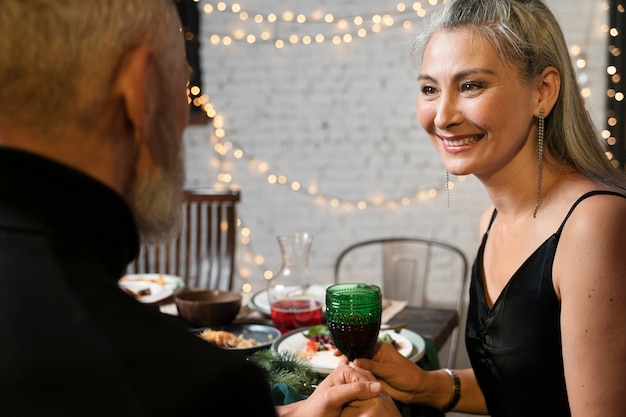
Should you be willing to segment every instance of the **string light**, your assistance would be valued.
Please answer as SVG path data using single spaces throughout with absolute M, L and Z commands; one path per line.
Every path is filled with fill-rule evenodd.
M 612 10 L 610 14 L 610 25 L 602 25 L 602 31 L 608 35 L 609 41 L 608 49 L 609 55 L 606 71 L 608 78 L 608 87 L 606 92 L 607 100 L 607 114 L 606 129 L 602 131 L 601 135 L 606 143 L 606 157 L 618 168 L 623 161 L 623 143 L 617 138 L 622 138 L 625 133 L 623 113 L 625 107 L 620 64 L 623 62 L 621 51 L 624 41 L 618 28 L 622 27 L 624 8 L 620 3 L 614 3 L 615 10 Z M 609 3 L 605 2 L 603 4 L 604 9 L 608 11 L 610 7 Z
M 350 43 L 355 39 L 362 39 L 372 35 L 381 34 L 385 29 L 402 28 L 406 30 L 412 29 L 414 18 L 423 18 L 427 16 L 427 9 L 419 2 L 414 2 L 408 5 L 402 2 L 398 3 L 394 9 L 374 13 L 367 16 L 363 15 L 339 16 L 317 10 L 308 14 L 296 14 L 291 11 L 262 13 L 250 10 L 243 10 L 239 4 L 221 2 L 207 2 L 201 9 L 206 15 L 217 14 L 231 14 L 239 17 L 239 21 L 255 23 L 258 29 L 257 33 L 247 33 L 241 29 L 235 29 L 233 33 L 226 34 L 210 33 L 203 36 L 213 45 L 231 46 L 236 42 L 251 44 L 262 43 L 272 44 L 278 49 L 294 45 L 311 45 L 325 43 L 336 45 Z M 279 26 L 291 26 L 291 33 L 287 35 L 277 36 Z M 314 33 L 302 34 L 304 27 L 319 29 Z M 429 6 L 436 6 L 440 0 L 429 0 Z
M 359 211 L 376 208 L 393 210 L 402 207 L 407 207 L 414 203 L 423 204 L 436 198 L 446 186 L 422 189 L 397 198 L 387 199 L 382 198 L 350 200 L 327 194 L 321 193 L 318 185 L 303 186 L 301 181 L 291 179 L 287 175 L 272 170 L 269 163 L 253 157 L 234 141 L 230 139 L 224 128 L 224 118 L 217 113 L 210 124 L 213 129 L 211 141 L 215 155 L 212 165 L 218 168 L 217 182 L 214 186 L 219 189 L 230 187 L 233 181 L 232 171 L 234 166 L 226 161 L 230 158 L 237 160 L 247 160 L 249 167 L 260 175 L 265 177 L 269 184 L 277 186 L 288 187 L 292 192 L 303 193 L 311 197 L 315 204 L 337 210 L 342 210 L 346 212 Z M 238 273 L 243 282 L 242 291 L 252 291 L 253 287 L 247 281 L 252 278 L 253 272 L 249 265 L 253 265 L 262 275 L 264 279 L 270 279 L 274 273 L 265 266 L 263 257 L 254 251 L 253 246 L 252 232 L 249 227 L 245 226 L 243 220 L 238 218 L 239 240 L 246 251 L 243 256 L 245 262 L 238 266 Z M 458 176 L 458 181 L 466 181 L 466 176 Z M 448 186 L 454 189 L 454 183 L 450 180 Z
M 288 11 L 280 13 L 260 13 L 242 9 L 238 3 L 210 2 L 204 5 L 203 10 L 206 14 L 217 13 L 229 13 L 237 15 L 241 21 L 253 22 L 261 28 L 261 33 L 254 34 L 238 29 L 228 35 L 215 33 L 206 35 L 212 45 L 230 46 L 236 43 L 250 44 L 271 43 L 278 49 L 295 45 L 309 45 L 326 43 L 336 45 L 352 42 L 356 38 L 362 38 L 379 33 L 386 28 L 402 27 L 409 30 L 413 25 L 407 16 L 423 18 L 428 13 L 420 1 L 411 4 L 399 3 L 393 11 L 376 13 L 368 17 L 361 15 L 340 17 L 318 11 L 313 12 L 309 15 L 298 14 Z M 210 97 L 192 86 L 189 90 L 191 101 L 211 118 L 212 135 L 210 139 L 215 155 L 210 164 L 218 170 L 216 188 L 229 188 L 235 182 L 233 161 L 247 161 L 248 167 L 263 177 L 269 184 L 309 196 L 315 204 L 327 208 L 349 212 L 377 209 L 393 210 L 430 202 L 444 192 L 446 185 L 413 190 L 395 198 L 372 198 L 348 199 L 322 192 L 319 184 L 306 185 L 302 180 L 274 170 L 268 162 L 257 159 L 231 138 L 224 126 L 224 119 L 210 102 Z M 264 279 L 270 279 L 273 274 L 266 266 L 264 257 L 253 250 L 253 233 L 239 217 L 238 221 L 239 241 L 247 249 L 243 256 L 245 262 L 240 263 L 238 273 L 243 281 L 242 290 L 248 292 L 252 291 L 252 285 L 248 282 L 253 276 L 252 267 L 259 270 Z M 588 77 L 586 72 L 587 62 L 581 47 L 574 44 L 570 50 L 581 88 L 581 95 L 586 98 L 590 97 L 591 91 L 587 85 Z M 303 35 L 298 27 L 289 35 L 277 37 L 266 26 L 287 25 L 323 25 L 326 31 Z M 615 138 L 605 129 L 603 136 L 610 145 Z M 616 100 L 624 100 L 621 92 L 614 91 L 612 97 Z M 612 71 L 614 76 L 619 76 L 617 68 L 608 68 L 607 72 Z M 456 184 L 450 180 L 446 186 L 451 190 Z M 438 0 L 428 0 L 430 6 L 437 5 Z M 465 176 L 458 176 L 459 181 L 465 181 Z M 614 55 L 620 52 L 613 50 Z
M 400 207 L 407 207 L 415 203 L 423 204 L 434 199 L 444 191 L 446 186 L 451 190 L 455 187 L 455 182 L 450 180 L 441 187 L 432 187 L 411 192 L 404 196 L 387 199 L 362 199 L 350 200 L 327 194 L 321 193 L 318 185 L 303 186 L 300 180 L 290 180 L 289 176 L 272 170 L 269 163 L 258 159 L 249 154 L 236 142 L 230 139 L 224 128 L 224 121 L 222 116 L 215 113 L 211 124 L 213 129 L 211 140 L 216 156 L 213 165 L 218 168 L 216 188 L 225 188 L 230 187 L 233 181 L 232 171 L 234 166 L 225 161 L 229 157 L 238 160 L 247 160 L 249 167 L 260 175 L 264 176 L 269 184 L 279 186 L 288 186 L 292 192 L 304 193 L 311 197 L 316 204 L 345 212 L 360 211 L 373 208 L 394 210 Z M 246 264 L 255 266 L 261 273 L 265 279 L 270 279 L 273 274 L 265 265 L 263 256 L 255 252 L 252 245 L 252 233 L 239 217 L 239 241 L 247 249 L 244 257 L 245 263 L 239 267 L 238 274 L 243 281 L 242 290 L 249 292 L 253 290 L 252 285 L 246 282 L 252 277 L 252 271 Z M 466 176 L 457 176 L 460 182 L 466 181 Z M 215 111 L 214 107 L 207 102 L 212 110 Z M 588 87 L 582 85 L 581 91 Z M 581 69 L 586 66 L 578 65 Z
M 225 170 L 226 166 L 232 169 L 232 166 L 224 162 L 228 156 L 236 160 L 247 160 L 249 168 L 261 175 L 271 185 L 286 187 L 293 192 L 302 193 L 312 197 L 317 205 L 348 211 L 358 210 L 362 211 L 369 208 L 394 207 L 401 206 L 406 207 L 414 203 L 423 203 L 438 196 L 445 186 L 414 190 L 399 197 L 387 199 L 345 199 L 334 195 L 321 193 L 318 185 L 303 186 L 301 180 L 295 179 L 285 174 L 273 170 L 269 163 L 258 159 L 248 153 L 236 142 L 228 138 L 227 133 L 215 134 L 219 131 L 223 132 L 223 128 L 218 128 L 213 124 L 214 132 L 211 139 L 216 158 L 214 166 L 219 166 L 220 170 L 217 175 L 218 187 L 229 187 L 232 182 L 232 175 Z M 454 185 L 451 180 L 448 186 L 453 189 Z M 463 181 L 465 177 L 460 175 L 459 179 Z M 214 119 L 219 121 L 219 115 Z

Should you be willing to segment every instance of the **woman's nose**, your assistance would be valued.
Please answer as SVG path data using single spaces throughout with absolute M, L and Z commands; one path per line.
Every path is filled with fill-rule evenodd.
M 442 94 L 439 99 L 436 108 L 436 112 L 434 122 L 437 128 L 441 129 L 445 129 L 460 122 L 462 118 L 461 113 L 458 108 L 458 104 L 456 99 L 446 94 Z

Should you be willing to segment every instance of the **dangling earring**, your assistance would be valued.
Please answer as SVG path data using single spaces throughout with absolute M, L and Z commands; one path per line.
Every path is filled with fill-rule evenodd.
M 449 177 L 449 173 L 446 169 L 446 181 L 445 186 L 446 190 L 447 206 L 449 209 L 450 205 L 450 196 Z
M 542 177 L 543 165 L 543 157 L 544 135 L 544 111 L 542 108 L 539 113 L 538 124 L 538 170 L 537 189 L 536 202 L 533 214 L 533 218 L 535 218 L 540 204 L 541 194 Z

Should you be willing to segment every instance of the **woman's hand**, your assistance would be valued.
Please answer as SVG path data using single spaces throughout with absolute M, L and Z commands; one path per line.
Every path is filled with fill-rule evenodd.
M 415 401 L 416 389 L 422 385 L 422 381 L 425 377 L 425 373 L 421 368 L 399 353 L 391 344 L 378 342 L 375 349 L 375 353 L 372 359 L 366 359 L 360 358 L 355 360 L 354 363 L 357 367 L 370 372 L 383 383 L 384 390 L 392 397 L 400 402 L 408 404 Z

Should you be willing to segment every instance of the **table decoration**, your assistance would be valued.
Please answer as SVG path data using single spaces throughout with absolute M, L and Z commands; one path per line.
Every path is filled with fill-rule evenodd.
M 281 353 L 277 351 L 269 349 L 266 349 L 255 352 L 248 358 L 263 370 L 271 387 L 283 385 L 286 386 L 279 389 L 284 394 L 291 390 L 300 395 L 302 399 L 311 394 L 321 379 L 319 375 L 312 371 L 311 367 L 294 353 Z M 280 403 L 284 403 L 284 398 Z M 298 399 L 296 395 L 294 399 Z

